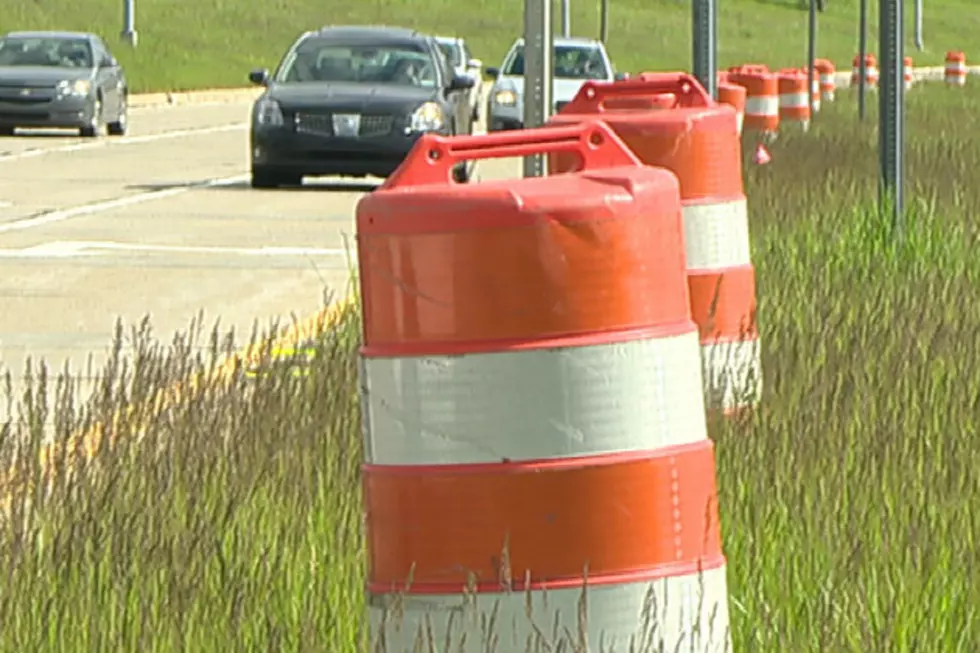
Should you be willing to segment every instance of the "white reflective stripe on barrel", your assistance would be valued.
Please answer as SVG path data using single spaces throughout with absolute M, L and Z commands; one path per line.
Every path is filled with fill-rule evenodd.
M 757 403 L 761 399 L 762 386 L 762 371 L 761 348 L 757 338 L 750 340 L 723 342 L 707 342 L 702 344 L 701 348 L 707 405 L 718 406 L 726 410 Z
M 751 264 L 751 255 L 746 201 L 744 197 L 732 201 L 697 204 L 685 203 L 683 207 L 683 218 L 687 269 L 721 269 Z
M 364 397 L 367 425 L 367 462 L 377 464 L 423 465 L 430 464 L 467 464 L 567 457 L 659 448 L 706 439 L 698 333 L 692 328 L 684 334 L 609 344 L 477 354 L 363 359 Z
M 746 99 L 745 114 L 751 116 L 778 116 L 779 110 L 779 100 L 778 96 L 753 96 Z
M 809 99 L 807 93 L 803 92 L 804 93 L 793 93 L 781 94 L 779 97 L 779 104 L 780 108 L 803 108 L 809 106 Z
M 546 650 L 571 634 L 572 641 L 554 650 L 572 650 L 568 644 L 577 643 L 578 624 L 568 616 L 578 614 L 584 589 L 580 587 L 534 592 L 493 593 L 440 595 L 369 596 L 368 610 L 371 631 L 376 636 L 383 632 L 386 653 L 407 653 L 430 650 L 428 636 L 415 630 L 429 619 L 433 650 L 444 653 L 484 653 L 491 650 L 506 653 Z M 585 600 L 588 651 L 631 651 L 631 639 L 642 644 L 642 651 L 677 651 L 703 653 L 727 653 L 732 650 L 725 565 L 699 573 L 671 577 L 651 582 L 588 586 Z M 562 615 L 557 637 L 552 633 L 557 615 Z M 514 569 L 514 578 L 524 575 Z M 375 650 L 376 642 L 370 642 L 370 650 Z M 415 649 L 417 640 L 422 642 L 421 648 Z M 492 629 L 487 625 L 492 614 Z

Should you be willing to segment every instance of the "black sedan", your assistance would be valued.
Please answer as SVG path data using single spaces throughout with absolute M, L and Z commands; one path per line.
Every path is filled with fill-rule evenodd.
M 400 164 L 422 133 L 463 134 L 472 132 L 472 114 L 466 97 L 475 80 L 454 73 L 431 36 L 405 29 L 388 27 L 328 27 L 301 35 L 285 55 L 273 75 L 266 70 L 253 71 L 248 79 L 267 88 L 254 104 L 251 125 L 251 186 L 261 188 L 300 184 L 304 176 L 388 177 Z M 456 172 L 457 180 L 466 181 L 466 168 L 461 166 Z
M 104 124 L 110 135 L 124 135 L 127 129 L 127 84 L 124 72 L 100 37 L 90 33 L 64 32 L 12 32 L 0 37 L 0 134 L 11 136 L 16 128 L 65 128 L 78 129 L 83 137 L 96 137 Z

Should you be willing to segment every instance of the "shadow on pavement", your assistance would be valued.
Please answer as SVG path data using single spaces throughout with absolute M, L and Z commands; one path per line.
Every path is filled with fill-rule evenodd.
M 362 193 L 372 192 L 378 188 L 382 182 L 373 180 L 328 180 L 314 179 L 307 181 L 300 186 L 286 186 L 276 189 L 252 189 L 248 181 L 242 181 L 231 183 L 208 186 L 199 185 L 200 181 L 183 181 L 155 184 L 151 183 L 127 185 L 127 190 L 136 190 L 146 192 L 161 191 L 178 188 L 195 187 L 195 190 L 210 191 L 245 191 L 269 193 L 306 192 L 339 192 Z

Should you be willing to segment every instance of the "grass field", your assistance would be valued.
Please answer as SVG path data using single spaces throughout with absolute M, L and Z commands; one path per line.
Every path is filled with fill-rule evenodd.
M 273 67 L 289 44 L 304 30 L 332 23 L 379 23 L 412 26 L 431 32 L 456 33 L 469 39 L 476 55 L 491 65 L 498 64 L 512 40 L 523 31 L 522 0 L 423 0 L 366 0 L 354 3 L 337 0 L 272 0 L 260 3 L 244 0 L 136 0 L 139 47 L 133 52 L 117 38 L 122 22 L 120 0 L 4 0 L 0 21 L 0 30 L 53 28 L 97 30 L 105 35 L 128 71 L 133 92 L 246 85 L 246 72 L 256 67 Z M 805 60 L 807 15 L 799 0 L 721 0 L 719 4 L 719 64 L 724 66 L 759 61 L 775 66 L 799 65 Z M 610 0 L 609 48 L 620 70 L 683 69 L 690 67 L 690 0 Z M 912 46 L 911 12 L 908 24 L 909 53 L 919 65 L 940 65 L 947 49 L 964 49 L 969 56 L 980 22 L 973 0 L 934 0 L 926 3 L 924 29 L 926 50 L 918 54 Z M 827 10 L 820 15 L 820 56 L 830 57 L 841 69 L 846 68 L 857 51 L 858 0 L 827 0 Z M 599 1 L 572 0 L 572 31 L 575 35 L 599 36 Z M 869 48 L 877 50 L 877 1 L 871 6 Z
M 972 652 L 980 642 L 980 575 L 972 558 L 980 527 L 971 514 L 980 497 L 979 457 L 972 445 L 980 415 L 975 335 L 980 329 L 980 307 L 973 298 L 980 276 L 975 219 L 980 198 L 965 182 L 980 163 L 980 139 L 972 109 L 980 99 L 976 84 L 961 92 L 923 84 L 910 95 L 908 169 L 911 188 L 907 231 L 901 243 L 873 210 L 876 187 L 874 116 L 859 124 L 846 91 L 806 135 L 785 135 L 772 144 L 773 164 L 746 169 L 759 289 L 766 392 L 761 410 L 739 422 L 714 424 L 735 651 Z M 53 487 L 49 496 L 27 496 L 1 534 L 0 651 L 363 651 L 363 557 L 358 482 L 360 447 L 356 351 L 359 318 L 351 314 L 322 344 L 307 376 L 272 374 L 214 390 L 154 421 L 137 446 L 123 424 L 122 445 Z M 71 407 L 70 384 L 40 375 L 25 400 L 25 423 L 4 427 L 6 439 L 36 435 L 50 404 L 62 436 L 209 362 L 189 359 L 186 340 L 168 351 L 142 338 L 133 368 L 109 370 L 107 383 L 86 411 Z

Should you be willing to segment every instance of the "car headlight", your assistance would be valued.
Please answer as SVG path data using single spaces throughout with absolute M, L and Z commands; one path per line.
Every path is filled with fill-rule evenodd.
M 257 125 L 266 126 L 282 126 L 284 123 L 284 119 L 280 104 L 276 101 L 269 98 L 262 98 L 256 103 L 254 111 L 254 120 Z
M 517 102 L 517 96 L 515 92 L 511 90 L 500 90 L 495 93 L 493 100 L 495 104 L 503 106 L 514 106 Z
M 91 89 L 91 82 L 88 80 L 62 80 L 57 85 L 56 92 L 59 97 L 66 97 L 70 96 L 81 97 L 88 95 Z
M 410 116 L 410 130 L 416 132 L 433 131 L 441 129 L 445 123 L 445 117 L 442 109 L 436 102 L 426 102 L 417 108 Z

